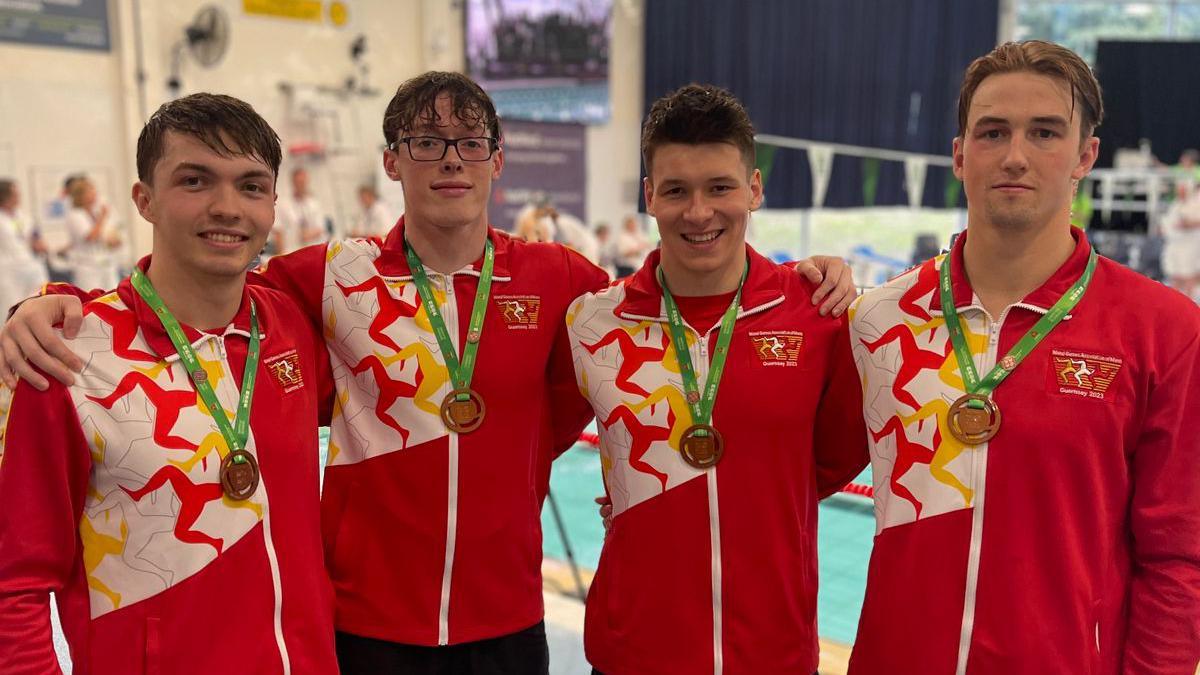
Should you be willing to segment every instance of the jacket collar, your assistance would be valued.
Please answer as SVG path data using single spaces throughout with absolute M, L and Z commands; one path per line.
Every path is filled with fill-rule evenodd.
M 1091 251 L 1091 246 L 1082 230 L 1072 225 L 1071 234 L 1075 241 L 1075 248 L 1067 260 L 1040 286 L 1014 305 L 1042 314 L 1047 313 L 1054 303 L 1066 293 L 1084 271 Z M 951 276 L 952 294 L 956 309 L 983 309 L 971 286 L 965 272 L 964 253 L 965 244 L 970 228 L 958 236 L 950 252 L 937 263 L 938 269 L 947 260 L 952 260 Z M 939 286 L 935 286 L 929 305 L 930 313 L 942 315 Z M 1077 305 L 1072 314 L 1079 313 Z
M 380 255 L 376 261 L 376 267 L 380 274 L 386 277 L 408 280 L 412 277 L 404 247 L 404 237 L 405 219 L 403 215 L 385 238 Z M 492 241 L 495 251 L 493 270 L 493 281 L 511 281 L 511 272 L 509 266 L 510 252 L 513 242 L 512 237 L 488 225 L 488 236 Z M 470 275 L 479 277 L 484 257 L 481 250 L 479 257 L 470 265 L 453 273 Z
M 131 309 L 149 347 L 165 361 L 172 362 L 180 358 L 159 318 L 133 287 L 131 279 L 127 277 L 118 284 L 117 294 L 121 301 Z M 249 285 L 243 287 L 241 303 L 235 317 L 221 332 L 202 332 L 185 324 L 180 325 L 194 349 L 211 339 L 236 335 L 249 339 L 251 326 L 250 317 L 250 296 Z M 264 319 L 264 313 L 260 306 L 258 314 L 260 341 L 265 343 L 268 331 Z M 151 256 L 147 256 L 138 261 L 137 266 L 145 273 L 149 267 Z
M 667 318 L 661 288 L 656 274 L 661 260 L 661 249 L 655 249 L 647 258 L 641 268 L 625 281 L 625 297 L 615 309 L 615 314 L 623 318 L 667 322 Z M 783 285 L 774 263 L 759 254 L 747 243 L 746 248 L 749 265 L 749 271 L 743 288 L 738 317 L 767 309 L 783 301 L 784 297 Z

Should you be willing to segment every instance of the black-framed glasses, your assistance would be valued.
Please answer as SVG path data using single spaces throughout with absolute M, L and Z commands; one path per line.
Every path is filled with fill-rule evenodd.
M 461 160 L 477 162 L 490 160 L 498 147 L 498 139 L 490 137 L 471 137 L 452 139 L 430 136 L 402 137 L 388 146 L 392 151 L 397 151 L 400 144 L 407 144 L 409 157 L 415 161 L 441 161 L 445 156 L 449 147 L 454 146 Z

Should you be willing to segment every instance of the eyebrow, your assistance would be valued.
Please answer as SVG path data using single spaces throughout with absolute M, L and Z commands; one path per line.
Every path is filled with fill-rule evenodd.
M 1053 126 L 1065 128 L 1070 125 L 1063 117 L 1056 115 L 1033 117 L 1032 122 L 1036 124 Z M 1012 123 L 1006 118 L 994 116 L 983 116 L 975 121 L 975 126 L 988 125 L 1008 125 Z
M 188 162 L 183 162 L 176 166 L 172 173 L 177 173 L 181 171 L 192 171 L 201 173 L 211 176 L 216 174 L 210 167 L 203 164 Z M 242 173 L 237 179 L 272 178 L 271 172 L 260 169 L 256 169 Z
M 739 179 L 732 175 L 721 175 L 705 179 L 701 182 L 708 183 L 716 183 L 735 182 Z M 668 178 L 659 181 L 659 185 L 669 185 L 684 184 L 688 182 L 687 180 L 676 178 Z

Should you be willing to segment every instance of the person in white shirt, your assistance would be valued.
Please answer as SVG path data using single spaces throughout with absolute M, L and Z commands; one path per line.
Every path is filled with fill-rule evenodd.
M 1164 235 L 1163 268 L 1171 286 L 1188 296 L 1197 299 L 1197 292 L 1200 288 L 1200 190 L 1180 190 L 1178 199 L 1174 202 L 1162 221 L 1162 230 Z
M 617 277 L 622 278 L 630 275 L 641 266 L 647 255 L 655 248 L 646 236 L 641 226 L 634 217 L 628 215 L 623 222 L 622 229 L 617 235 L 616 239 L 617 257 L 616 261 Z
M 23 220 L 18 211 L 20 196 L 16 183 L 7 179 L 0 179 L 0 314 L 7 313 L 8 308 L 27 297 L 34 295 L 48 281 L 46 266 L 38 256 L 45 253 L 45 246 Z
M 67 214 L 65 222 L 71 243 L 66 251 L 67 260 L 72 270 L 72 284 L 83 289 L 114 289 L 121 278 L 117 251 L 121 246 L 121 240 L 114 225 L 110 207 L 100 202 L 95 184 L 85 177 L 72 182 L 70 190 L 72 208 Z
M 277 254 L 284 254 L 302 247 L 329 240 L 330 234 L 326 228 L 327 217 L 323 208 L 309 190 L 310 177 L 307 169 L 302 167 L 292 170 L 292 198 L 288 201 L 279 203 L 276 222 L 273 228 L 272 240 Z
M 361 209 L 348 235 L 353 238 L 378 237 L 385 237 L 389 230 L 395 225 L 396 219 L 390 216 L 386 207 L 380 200 L 378 193 L 373 186 L 365 184 L 358 187 L 358 197 Z

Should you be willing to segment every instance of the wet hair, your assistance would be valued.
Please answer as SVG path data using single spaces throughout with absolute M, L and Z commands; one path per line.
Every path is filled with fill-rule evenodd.
M 740 101 L 727 90 L 711 85 L 689 84 L 655 101 L 644 122 L 642 130 L 641 149 L 646 169 L 649 174 L 654 153 L 660 145 L 674 143 L 694 145 L 716 143 L 730 143 L 738 149 L 748 170 L 752 170 L 755 164 L 754 127 L 745 108 Z
M 482 126 L 488 136 L 495 139 L 501 139 L 500 123 L 493 102 L 478 84 L 463 74 L 439 71 L 430 71 L 405 81 L 398 87 L 385 112 L 382 127 L 386 145 L 397 142 L 403 132 L 408 132 L 421 125 L 432 126 L 450 121 L 439 119 L 436 107 L 437 98 L 443 94 L 449 97 L 452 116 L 467 126 Z
M 139 180 L 150 184 L 155 166 L 164 156 L 167 132 L 173 132 L 195 138 L 223 157 L 246 156 L 259 160 L 270 167 L 273 175 L 277 178 L 282 155 L 279 137 L 266 121 L 246 102 L 226 95 L 206 93 L 197 93 L 164 104 L 152 115 L 143 128 L 137 143 L 136 161 Z
M 1079 109 L 1081 122 L 1081 141 L 1089 137 L 1102 122 L 1104 114 L 1101 87 L 1090 67 L 1076 53 L 1058 44 L 1036 40 L 1020 42 L 1009 42 L 999 45 L 989 53 L 974 60 L 966 70 L 958 99 L 958 136 L 966 135 L 969 109 L 976 90 L 985 79 L 992 75 L 1017 72 L 1029 72 L 1055 78 L 1067 84 L 1072 92 L 1072 116 Z

